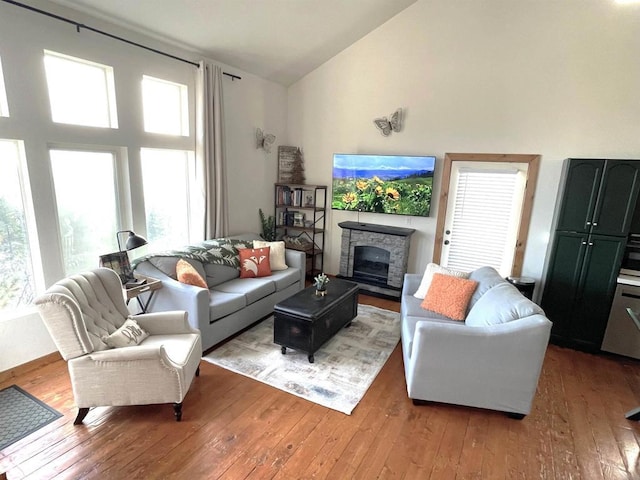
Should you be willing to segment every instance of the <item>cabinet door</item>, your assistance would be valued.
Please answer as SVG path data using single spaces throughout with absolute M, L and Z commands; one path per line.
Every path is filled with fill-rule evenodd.
M 587 235 L 578 233 L 576 232 L 556 232 L 543 294 L 541 304 L 547 316 L 553 323 L 552 332 L 554 336 L 568 338 L 571 331 L 571 320 L 573 316 L 574 301 L 577 296 L 580 282 L 582 267 L 587 245 Z
M 561 208 L 556 229 L 565 231 L 584 232 L 589 232 L 591 228 L 591 222 L 594 214 L 605 161 L 588 159 L 570 159 L 566 175 L 564 190 L 562 196 Z
M 640 183 L 640 162 L 631 160 L 608 160 L 605 166 L 595 211 L 593 216 L 592 233 L 607 235 L 627 236 L 634 214 Z
M 596 235 L 591 235 L 588 239 L 582 271 L 569 335 L 571 339 L 587 347 L 597 350 L 601 345 L 608 318 L 626 242 L 626 238 Z

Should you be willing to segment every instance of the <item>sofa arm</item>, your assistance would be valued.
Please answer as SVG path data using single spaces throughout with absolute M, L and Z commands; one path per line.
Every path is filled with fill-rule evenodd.
M 494 409 L 525 414 L 529 412 L 546 352 L 552 323 L 543 315 L 533 315 L 502 324 L 479 327 L 469 327 L 462 323 L 458 324 L 424 321 L 417 321 L 415 333 L 405 367 L 409 395 L 418 398 Z
M 305 284 L 306 274 L 306 254 L 301 251 L 290 249 L 285 249 L 285 259 L 287 266 L 300 269 L 300 276 L 301 288 L 304 288 Z
M 409 295 L 413 296 L 413 295 L 418 289 L 422 280 L 423 276 L 422 274 L 410 274 L 406 273 L 404 277 L 403 289 L 402 290 L 402 295 Z
M 150 263 L 146 261 L 137 265 L 136 272 L 145 275 L 158 279 L 162 281 L 162 288 L 154 291 L 154 295 L 149 303 L 147 310 L 149 312 L 183 311 L 187 312 L 187 318 L 190 325 L 195 329 L 201 330 L 210 324 L 210 291 L 206 289 L 182 283 L 165 274 Z

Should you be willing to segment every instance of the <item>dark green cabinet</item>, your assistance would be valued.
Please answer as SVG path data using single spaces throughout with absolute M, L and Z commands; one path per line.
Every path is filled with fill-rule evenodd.
M 626 160 L 569 159 L 566 166 L 563 187 L 557 214 L 555 233 L 548 263 L 541 305 L 553 323 L 552 342 L 592 351 L 598 351 L 602 341 L 631 223 L 633 218 L 640 187 L 640 161 Z
M 614 160 L 570 159 L 568 165 L 564 190 L 556 230 L 581 232 L 620 236 L 627 236 L 634 213 L 640 187 L 640 167 L 637 160 Z
M 626 238 L 600 235 L 589 235 L 573 232 L 557 232 L 541 305 L 553 323 L 552 336 L 558 343 L 570 344 L 588 350 L 598 350 L 601 344 L 621 262 L 626 242 Z

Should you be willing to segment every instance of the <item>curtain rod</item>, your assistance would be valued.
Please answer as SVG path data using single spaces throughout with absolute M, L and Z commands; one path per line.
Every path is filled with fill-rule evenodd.
M 199 67 L 199 64 L 147 46 L 132 41 L 109 33 L 61 16 L 19 2 L 14 0 L 1 0 L 7 3 L 35 12 L 61 21 L 75 26 L 78 33 L 79 33 L 81 28 L 91 31 L 122 42 L 159 54 L 194 66 Z M 232 78 L 232 80 L 241 79 L 241 77 L 224 71 L 223 74 Z

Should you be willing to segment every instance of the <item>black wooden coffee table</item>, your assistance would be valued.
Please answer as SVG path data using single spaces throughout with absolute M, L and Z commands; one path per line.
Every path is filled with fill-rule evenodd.
M 339 279 L 331 279 L 327 286 L 327 292 L 325 296 L 316 296 L 314 287 L 308 287 L 274 306 L 274 343 L 281 345 L 282 354 L 286 354 L 287 347 L 307 353 L 309 362 L 314 363 L 314 354 L 322 345 L 336 334 L 341 328 L 350 326 L 352 320 L 357 316 L 358 296 L 359 287 L 357 283 Z

